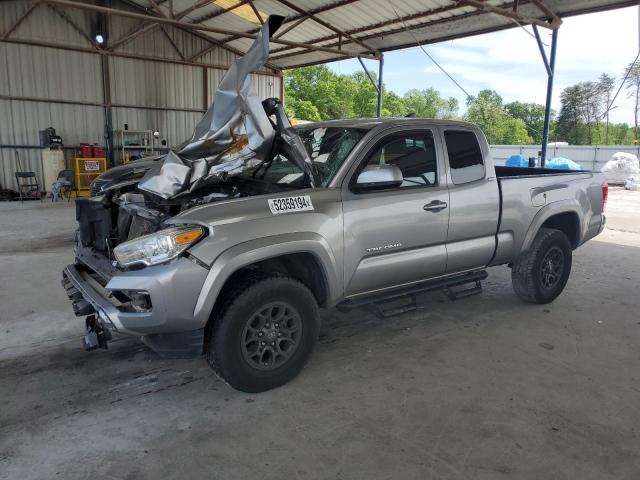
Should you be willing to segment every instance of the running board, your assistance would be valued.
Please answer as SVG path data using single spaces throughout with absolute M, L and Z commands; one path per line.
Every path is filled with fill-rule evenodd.
M 336 307 L 341 311 L 348 311 L 362 306 L 373 305 L 376 309 L 376 313 L 380 318 L 385 318 L 417 309 L 417 295 L 429 291 L 442 290 L 449 299 L 453 301 L 481 293 L 482 287 L 480 282 L 488 277 L 487 271 L 481 271 L 471 272 L 443 279 L 429 281 L 381 294 L 369 296 L 361 299 L 344 301 Z M 399 300 L 408 297 L 409 303 L 385 309 L 383 305 Z M 474 283 L 472 287 L 461 289 L 455 288 Z

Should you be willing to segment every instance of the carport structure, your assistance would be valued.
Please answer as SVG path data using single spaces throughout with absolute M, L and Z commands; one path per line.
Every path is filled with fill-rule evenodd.
M 286 17 L 284 24 L 272 39 L 271 54 L 267 67 L 278 70 L 325 63 L 348 58 L 358 58 L 378 92 L 377 113 L 381 113 L 384 52 L 487 33 L 520 26 L 532 25 L 548 77 L 542 151 L 543 161 L 546 155 L 558 31 L 565 17 L 636 5 L 636 0 L 525 0 L 506 2 L 498 0 L 207 0 L 123 0 L 116 9 L 104 1 L 92 3 L 63 0 L 50 0 L 42 2 L 59 9 L 63 16 L 66 9 L 79 9 L 94 12 L 100 16 L 120 16 L 139 21 L 132 29 L 116 38 L 109 38 L 109 32 L 104 32 L 107 41 L 97 47 L 107 55 L 153 29 L 161 30 L 171 40 L 165 29 L 169 26 L 190 32 L 207 41 L 209 45 L 186 57 L 176 48 L 185 64 L 192 64 L 214 49 L 223 49 L 237 56 L 246 52 L 267 16 L 275 13 Z M 379 60 L 377 85 L 361 59 Z M 550 54 L 546 54 L 539 28 L 552 30 Z M 10 34 L 10 30 L 1 38 L 6 41 Z M 13 29 L 23 20 L 19 19 Z

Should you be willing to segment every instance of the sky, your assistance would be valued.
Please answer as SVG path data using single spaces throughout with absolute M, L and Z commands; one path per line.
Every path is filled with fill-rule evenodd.
M 528 33 L 518 27 L 508 30 L 424 46 L 431 56 L 473 96 L 485 88 L 496 90 L 506 102 L 515 101 L 545 103 L 547 76 L 535 39 L 530 35 L 532 27 L 526 26 Z M 558 33 L 556 72 L 553 94 L 552 108 L 559 112 L 561 91 L 566 87 L 581 81 L 595 80 L 604 72 L 616 78 L 616 91 L 622 79 L 624 68 L 635 59 L 639 47 L 638 6 L 605 12 L 566 18 Z M 435 66 L 418 47 L 385 53 L 383 80 L 388 89 L 401 95 L 410 89 L 436 88 L 445 97 L 453 96 L 459 99 L 462 113 L 465 105 L 465 94 Z M 622 89 L 610 114 L 611 122 L 633 124 L 633 103 Z M 352 59 L 328 64 L 335 72 L 347 74 L 362 69 L 357 60 Z M 541 28 L 540 32 L 548 52 L 551 42 L 551 31 Z M 365 61 L 368 67 L 377 73 L 377 61 Z

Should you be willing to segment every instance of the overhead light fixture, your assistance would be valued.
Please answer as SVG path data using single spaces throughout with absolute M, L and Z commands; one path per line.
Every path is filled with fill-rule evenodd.
M 95 40 L 97 44 L 102 45 L 104 43 L 104 39 L 103 35 L 99 34 L 98 33 L 95 37 Z

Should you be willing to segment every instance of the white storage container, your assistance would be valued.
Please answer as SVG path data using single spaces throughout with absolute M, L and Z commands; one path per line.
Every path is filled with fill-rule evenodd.
M 47 192 L 51 192 L 51 184 L 56 181 L 60 171 L 65 169 L 65 162 L 63 150 L 57 150 L 45 148 L 42 152 L 42 160 L 43 184 L 40 189 Z

